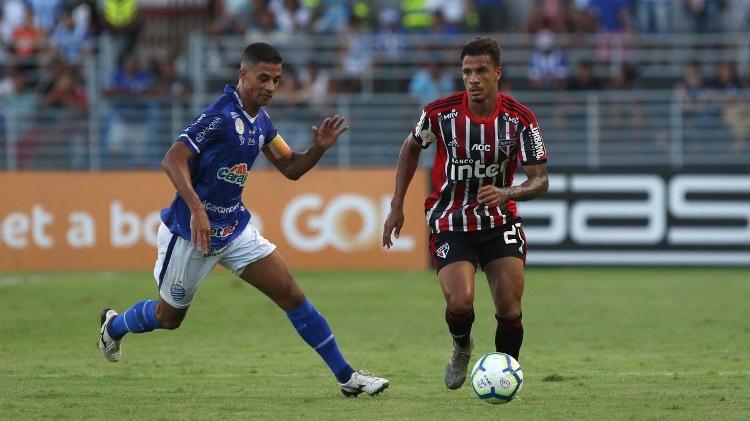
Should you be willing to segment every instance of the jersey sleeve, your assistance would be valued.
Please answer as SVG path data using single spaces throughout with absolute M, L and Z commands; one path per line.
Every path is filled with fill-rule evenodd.
M 276 137 L 280 137 L 276 128 L 273 123 L 269 115 L 265 109 L 261 109 L 260 113 L 263 113 L 264 120 L 263 129 L 263 142 L 260 146 L 262 150 L 268 145 L 272 143 Z
M 417 123 L 412 130 L 412 136 L 419 145 L 424 149 L 428 148 L 436 139 L 436 135 L 433 130 L 431 120 L 430 114 L 426 108 L 423 110 Z
M 179 135 L 176 141 L 184 143 L 197 155 L 209 145 L 214 142 L 220 137 L 227 120 L 226 117 L 220 114 L 209 114 L 203 113 Z
M 522 165 L 533 165 L 545 163 L 547 162 L 547 152 L 536 117 L 531 113 L 529 117 L 529 122 L 523 129 L 521 133 L 521 138 L 520 159 Z

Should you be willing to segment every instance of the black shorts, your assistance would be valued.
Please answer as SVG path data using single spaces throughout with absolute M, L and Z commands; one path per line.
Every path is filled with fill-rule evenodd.
M 488 230 L 465 232 L 446 231 L 437 233 L 432 233 L 430 237 L 430 253 L 435 267 L 437 271 L 449 264 L 459 261 L 468 261 L 476 267 L 478 263 L 483 270 L 487 264 L 493 260 L 504 257 L 516 257 L 526 262 L 527 241 L 519 220 L 505 225 Z

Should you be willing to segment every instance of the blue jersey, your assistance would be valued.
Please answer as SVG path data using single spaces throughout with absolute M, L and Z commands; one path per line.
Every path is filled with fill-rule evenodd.
M 263 147 L 278 134 L 268 114 L 261 108 L 254 118 L 249 116 L 244 110 L 239 96 L 234 87 L 227 85 L 222 96 L 202 112 L 199 117 L 180 134 L 176 141 L 186 144 L 195 154 L 189 163 L 192 184 L 206 211 L 211 225 L 211 248 L 215 249 L 225 246 L 243 230 L 249 221 L 251 216 L 240 198 L 251 167 Z M 187 240 L 191 240 L 190 220 L 191 214 L 184 200 L 177 194 L 171 206 L 161 211 L 161 219 L 171 232 Z

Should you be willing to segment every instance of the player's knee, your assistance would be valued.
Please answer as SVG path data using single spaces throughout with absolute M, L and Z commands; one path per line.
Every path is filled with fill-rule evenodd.
M 159 324 L 162 329 L 173 330 L 179 328 L 185 317 L 187 309 L 175 309 L 161 303 L 156 310 L 156 317 Z
M 522 313 L 521 310 L 520 302 L 516 305 L 505 306 L 498 312 L 498 316 L 502 319 L 508 321 L 514 321 L 520 318 Z
M 455 314 L 465 314 L 471 312 L 473 305 L 473 297 L 468 296 L 460 294 L 451 294 L 446 297 L 447 304 L 448 310 Z
M 160 326 L 164 329 L 170 330 L 174 330 L 180 327 L 184 317 L 166 317 L 159 320 Z
M 275 300 L 277 304 L 283 309 L 293 308 L 304 302 L 305 296 L 303 292 L 299 287 L 294 281 L 289 281 L 285 286 Z

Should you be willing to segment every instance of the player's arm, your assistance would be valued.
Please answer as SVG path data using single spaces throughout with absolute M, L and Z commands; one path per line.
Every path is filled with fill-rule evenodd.
M 391 208 L 384 224 L 383 237 L 383 246 L 390 248 L 392 245 L 392 236 L 395 230 L 395 238 L 398 238 L 404 222 L 403 206 L 407 190 L 414 175 L 417 167 L 422 147 L 410 132 L 405 140 L 400 151 L 396 174 L 395 187 L 393 196 L 391 202 Z
M 205 254 L 208 253 L 210 246 L 210 223 L 208 217 L 201 201 L 193 187 L 189 169 L 188 162 L 193 156 L 194 152 L 185 143 L 179 142 L 175 142 L 165 155 L 162 162 L 162 168 L 166 173 L 180 196 L 189 207 L 191 214 L 191 239 L 194 246 Z
M 320 127 L 312 126 L 312 144 L 305 152 L 297 152 L 288 147 L 281 137 L 277 134 L 263 149 L 264 153 L 271 163 L 285 176 L 289 179 L 294 180 L 298 179 L 312 168 L 319 160 L 323 155 L 327 149 L 333 145 L 341 134 L 348 130 L 348 126 L 344 125 L 344 117 L 336 115 L 324 119 Z
M 547 192 L 549 185 L 547 167 L 546 163 L 531 165 L 524 165 L 522 168 L 527 178 L 524 182 L 517 186 L 501 188 L 491 185 L 486 185 L 479 189 L 478 200 L 479 202 L 490 207 L 494 207 L 508 200 L 521 201 L 525 201 L 533 199 Z

